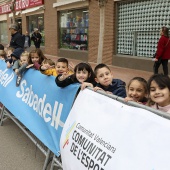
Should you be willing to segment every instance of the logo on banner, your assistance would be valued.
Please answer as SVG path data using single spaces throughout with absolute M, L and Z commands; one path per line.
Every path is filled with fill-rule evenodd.
M 66 137 L 63 146 L 64 149 L 66 146 L 70 146 L 70 152 L 88 169 L 97 169 L 104 170 L 105 166 L 107 166 L 108 162 L 112 159 L 112 157 L 116 150 L 116 148 L 111 145 L 110 142 L 108 142 L 103 139 L 97 134 L 93 133 L 92 131 L 87 129 L 84 127 L 79 123 L 74 122 L 69 128 L 66 133 Z

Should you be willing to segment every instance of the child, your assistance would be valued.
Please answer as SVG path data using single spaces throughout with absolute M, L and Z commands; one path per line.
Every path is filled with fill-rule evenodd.
M 34 69 L 39 70 L 43 60 L 46 59 L 46 58 L 42 52 L 41 49 L 34 49 L 36 50 L 32 50 L 29 55 L 28 60 L 28 64 L 27 68 L 33 67 Z
M 73 74 L 73 71 L 69 69 L 68 65 L 69 67 L 68 60 L 65 58 L 60 58 L 57 60 L 56 67 L 57 75 L 65 73 L 68 73 L 69 75 Z
M 170 113 L 170 78 L 168 76 L 161 74 L 156 74 L 152 76 L 151 76 L 149 80 L 148 81 L 148 86 L 150 101 L 146 104 L 149 106 L 153 108 L 158 109 L 165 112 Z
M 15 72 L 17 76 L 16 83 L 17 88 L 20 84 L 23 74 L 26 70 L 26 68 L 28 64 L 28 59 L 29 53 L 27 52 L 23 52 L 20 57 L 20 60 L 15 61 L 14 66 L 13 64 L 13 69 Z
M 94 72 L 96 77 L 95 80 L 97 82 L 97 86 L 94 89 L 94 91 L 100 90 L 104 90 L 105 92 L 109 94 L 110 93 L 114 95 L 116 95 L 120 97 L 126 97 L 125 81 L 124 83 L 122 80 L 118 79 L 113 79 L 111 70 L 110 69 L 108 66 L 102 63 L 100 64 L 99 64 L 95 67 Z
M 2 60 L 6 60 L 6 54 L 4 50 L 0 50 L 0 59 Z
M 147 100 L 148 91 L 147 88 L 147 82 L 144 78 L 140 77 L 133 77 L 135 78 L 131 79 L 127 87 L 127 96 L 129 96 L 125 98 L 125 101 L 133 101 L 138 102 L 144 104 L 146 104 Z
M 60 74 L 56 77 L 55 81 L 58 86 L 61 87 L 65 87 L 71 84 L 76 83 L 81 83 L 81 88 L 82 90 L 86 87 L 88 86 L 93 87 L 93 86 L 95 83 L 94 79 L 94 75 L 93 71 L 91 67 L 88 63 L 80 63 L 76 65 L 74 69 L 74 74 L 70 75 L 67 73 Z
M 55 67 L 55 62 L 50 59 L 44 59 L 41 65 L 40 70 L 42 74 L 48 75 L 57 76 L 57 73 Z

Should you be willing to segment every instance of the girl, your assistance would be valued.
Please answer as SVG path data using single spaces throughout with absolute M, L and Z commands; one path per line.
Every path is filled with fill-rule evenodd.
M 148 86 L 150 101 L 146 104 L 149 106 L 153 108 L 158 109 L 162 111 L 170 113 L 170 78 L 167 76 L 161 74 L 157 74 L 152 76 L 151 76 L 149 80 L 148 81 Z
M 94 73 L 91 67 L 88 63 L 80 63 L 76 65 L 74 69 L 74 74 L 70 75 L 68 75 L 68 73 L 59 74 L 56 78 L 55 80 L 56 84 L 60 87 L 65 87 L 71 84 L 76 83 L 81 83 L 81 88 L 82 90 L 86 87 L 88 86 L 93 87 L 94 84 L 95 86 L 95 82 L 94 77 L 95 79 Z
M 148 91 L 147 88 L 147 82 L 144 78 L 140 77 L 133 77 L 135 78 L 131 79 L 127 87 L 127 98 L 126 96 L 125 101 L 133 101 L 138 102 L 144 104 L 146 104 L 147 100 Z
M 27 68 L 33 67 L 34 69 L 39 70 L 43 60 L 46 59 L 46 58 L 41 50 L 42 49 L 34 49 L 36 50 L 32 50 L 29 55 L 28 60 L 28 64 Z

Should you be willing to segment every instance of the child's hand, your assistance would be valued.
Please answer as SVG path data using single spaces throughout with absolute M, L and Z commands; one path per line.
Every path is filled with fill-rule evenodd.
M 112 94 L 113 96 L 113 93 L 109 91 L 104 91 L 108 94 Z
M 93 88 L 93 85 L 92 84 L 87 82 L 83 82 L 81 85 L 81 90 L 83 90 L 87 87 L 89 87 Z
M 10 68 L 12 66 L 8 61 L 7 64 L 7 68 Z
M 67 72 L 64 72 L 59 78 L 58 76 L 59 81 L 62 81 L 66 79 L 69 75 Z
M 94 87 L 94 89 L 93 89 L 95 92 L 99 90 L 104 91 L 102 88 L 98 87 Z
M 15 70 L 16 75 L 18 75 L 18 71 L 20 70 L 16 69 Z
M 133 98 L 127 97 L 125 98 L 124 99 L 125 102 L 131 101 L 134 101 Z
M 31 64 L 26 67 L 26 68 L 30 68 L 34 66 L 34 64 Z

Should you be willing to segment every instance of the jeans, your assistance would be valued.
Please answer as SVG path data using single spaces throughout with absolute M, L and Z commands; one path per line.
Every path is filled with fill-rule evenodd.
M 158 74 L 158 70 L 161 64 L 162 64 L 164 75 L 168 76 L 168 59 L 164 59 L 159 62 L 155 61 L 153 68 L 154 74 Z

